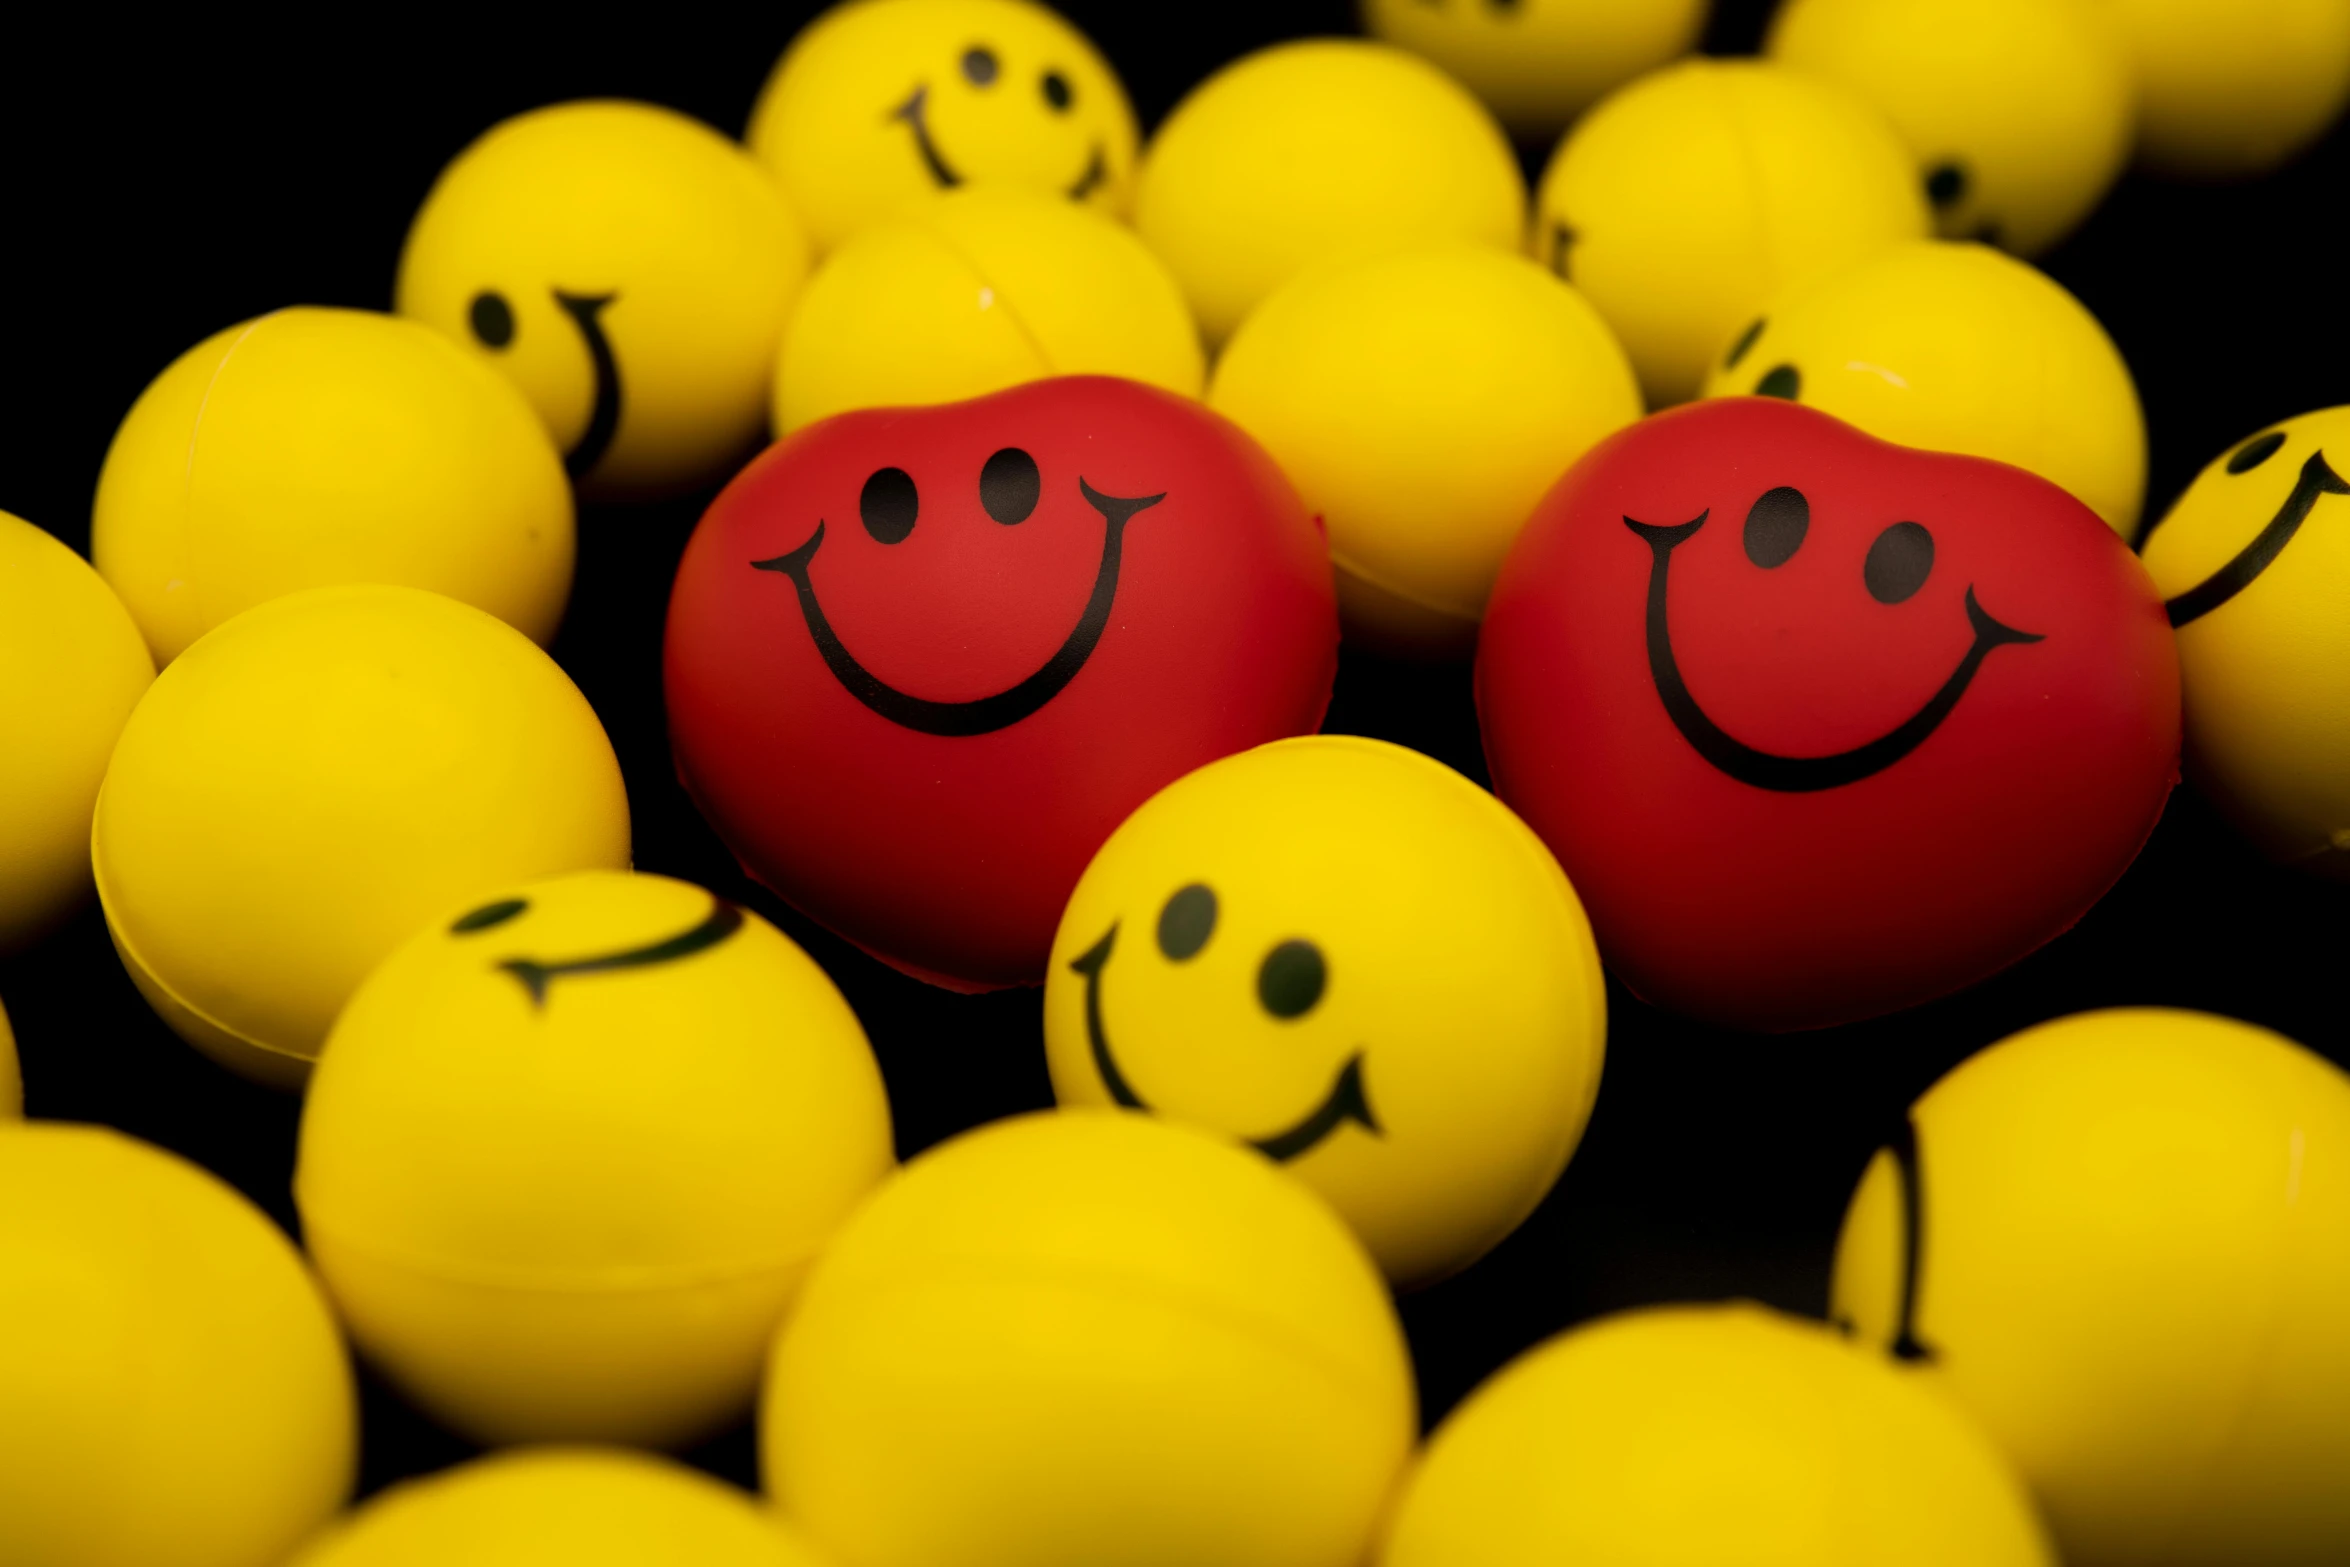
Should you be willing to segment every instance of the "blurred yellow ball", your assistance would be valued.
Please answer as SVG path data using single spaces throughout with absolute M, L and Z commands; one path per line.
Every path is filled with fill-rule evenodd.
M 1843 86 L 1885 114 L 1916 155 L 1938 232 L 1946 237 L 1984 240 L 2023 255 L 2035 255 L 2067 235 L 2097 204 L 2128 162 L 2134 126 L 2134 89 L 2129 61 L 2117 31 L 2090 0 L 1790 0 L 1773 21 L 1767 52 L 1774 61 Z
M 1513 251 L 1522 243 L 1527 193 L 1513 153 L 1498 123 L 1461 85 L 1404 49 L 1362 40 L 1312 39 L 1264 48 L 1224 67 L 1186 95 L 1156 132 L 1145 154 L 1135 197 L 1135 227 L 1171 268 L 1208 337 L 1220 344 L 1256 303 L 1310 264 L 1412 244 L 1456 240 Z
M 345 1355 L 327 1306 L 286 1236 L 235 1191 L 178 1157 L 104 1128 L 50 1122 L 0 1126 L 0 1561 L 25 1567 L 274 1567 L 347 1496 L 356 1469 L 357 1403 Z
M 2119 27 L 2134 66 L 2138 100 L 2139 160 L 2160 173 L 2202 179 L 2248 178 L 2272 171 L 2315 142 L 2337 118 L 2350 94 L 2350 7 L 2341 0 L 2265 0 L 2251 8 L 2225 0 L 2094 0 Z
M 1361 19 L 1371 35 L 1420 54 L 1465 83 L 1516 136 L 1545 140 L 1556 137 L 1574 117 L 1613 88 L 1690 50 L 1704 25 L 1708 0 L 1360 0 Z
M 850 0 L 822 13 L 795 37 L 760 91 L 746 136 L 751 152 L 771 169 L 821 252 L 924 195 L 968 185 L 1011 185 L 1080 202 L 1113 216 L 1124 216 L 1131 197 L 1138 133 L 1134 113 L 1115 71 L 1087 39 L 1055 11 L 1027 0 Z
M 1870 1165 L 1848 1209 L 1835 1260 L 1834 1309 L 1869 1343 L 1894 1346 L 1921 1379 L 1974 1416 L 2033 1485 L 2066 1562 L 2085 1567 L 2155 1567 L 2195 1561 L 2266 1567 L 2350 1561 L 2350 1242 L 2350 1076 L 2266 1029 L 2196 1013 L 2145 1009 L 2085 1013 L 2028 1029 L 1966 1061 L 1915 1102 L 1904 1137 Z
M 436 1418 L 484 1443 L 584 1439 L 667 1446 L 705 1435 L 751 1408 L 768 1343 L 815 1250 L 892 1161 L 889 1113 L 879 1073 L 857 1020 L 821 968 L 768 923 L 686 882 L 592 870 L 499 892 L 411 937 L 365 980 L 335 1023 L 305 1107 L 295 1188 L 312 1254 L 361 1351 Z
M 1632 82 L 1598 104 L 1561 142 L 1541 180 L 1533 241 L 1536 257 L 1576 285 L 1607 320 L 1627 350 L 1651 407 L 1695 397 L 1709 365 L 1774 294 L 1930 230 L 1929 217 L 1912 154 L 1883 116 L 1843 90 L 1765 62 L 1700 59 L 1683 62 Z
M 2026 1491 L 2002 1455 L 1957 1411 L 1819 1325 L 1746 1304 L 1655 1308 L 1616 1315 L 1556 1337 L 1517 1358 L 1471 1395 L 1437 1430 L 1398 1504 L 1378 1567 L 1634 1567 L 2056 1567 Z
M 1752 393 L 1790 398 L 1834 415 L 1880 438 L 1911 446 L 1991 458 L 2028 469 L 2070 491 L 2125 538 L 2134 535 L 2143 500 L 2147 455 L 2144 419 L 2130 370 L 2104 327 L 2067 290 L 2026 263 L 1976 243 L 1923 241 L 1894 248 L 1772 300 L 1721 355 L 1703 388 L 1708 397 Z
M 141 394 L 115 435 L 100 475 L 92 528 L 92 559 L 137 622 L 160 665 L 230 616 L 289 591 L 340 583 L 379 582 L 431 589 L 485 609 L 542 644 L 554 637 L 570 588 L 574 548 L 573 505 L 558 456 L 530 405 L 510 384 L 433 330 L 398 317 L 352 310 L 299 307 L 277 311 L 218 333 L 181 356 Z
M 1141 1116 L 1076 1109 L 997 1122 L 926 1153 L 884 1184 L 820 1256 L 774 1347 L 762 1409 L 761 1456 L 769 1493 L 820 1545 L 859 1567 L 1105 1567 L 1114 1563 L 1215 1563 L 1222 1567 L 1358 1567 L 1414 1440 L 1414 1388 L 1400 1325 L 1373 1262 L 1322 1200 L 1257 1155 L 1214 1136 Z
M 4 1007 L 0 1007 L 0 1119 L 13 1119 L 21 1116 L 23 1105 L 22 1084 L 13 1033 Z
M 592 493 L 656 495 L 718 479 L 765 434 L 765 397 L 781 332 L 809 266 L 809 241 L 763 168 L 734 143 L 684 115 L 646 103 L 589 100 L 536 110 L 502 122 L 470 145 L 444 170 L 413 221 L 400 259 L 396 308 L 462 344 L 517 385 L 536 409 L 572 471 Z
M 1581 295 L 1524 257 L 1457 243 L 1309 270 L 1274 293 L 1243 324 L 1218 359 L 1207 402 L 1247 430 L 1274 456 L 1328 531 L 1346 630 L 1356 641 L 1408 655 L 1456 655 L 1468 652 L 1501 559 L 1537 501 L 1590 445 L 1641 416 L 1641 402 L 1631 367 L 1607 326 Z
M 144 996 L 182 1036 L 238 1071 L 288 1087 L 302 1082 L 344 1000 L 384 955 L 451 904 L 538 875 L 628 864 L 628 807 L 617 762 L 592 709 L 557 666 L 511 628 L 448 598 L 398 586 L 322 588 L 273 601 L 226 624 L 162 673 L 124 727 L 98 798 L 91 841 L 96 883 L 115 947 Z
M 154 676 L 154 665 L 138 629 L 106 583 L 74 552 L 41 529 L 0 511 L 0 952 L 34 941 L 84 902 L 90 892 L 89 832 L 98 788 L 120 729 Z

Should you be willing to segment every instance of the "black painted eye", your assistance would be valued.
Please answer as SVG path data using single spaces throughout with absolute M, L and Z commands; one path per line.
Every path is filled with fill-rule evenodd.
M 1007 447 L 997 451 L 984 463 L 980 478 L 980 494 L 983 507 L 992 519 L 1003 525 L 1019 524 L 1030 516 L 1038 503 L 1041 481 L 1038 468 L 1032 456 L 1022 449 Z
M 1327 977 L 1326 964 L 1318 947 L 1310 941 L 1292 939 L 1275 946 L 1261 964 L 1258 979 L 1259 1002 L 1276 1018 L 1293 1019 L 1311 1010 L 1323 995 Z
M 1058 71 L 1048 71 L 1042 76 L 1041 89 L 1044 97 L 1051 108 L 1057 112 L 1066 112 L 1071 106 L 1074 96 L 1073 90 L 1067 79 Z
M 515 323 L 508 301 L 495 290 L 485 290 L 474 297 L 469 309 L 469 323 L 474 334 L 483 344 L 493 349 L 502 349 L 510 344 L 515 334 Z
M 2271 431 L 2250 440 L 2236 450 L 2227 460 L 2226 471 L 2232 475 L 2242 474 L 2263 464 L 2284 444 L 2286 437 L 2282 431 Z
M 1934 542 L 1928 529 L 1913 521 L 1900 521 L 1888 527 L 1873 542 L 1864 561 L 1864 583 L 1873 598 L 1888 605 L 1903 602 L 1922 588 L 1934 564 Z
M 502 900 L 485 905 L 462 916 L 451 925 L 449 933 L 460 935 L 476 933 L 508 922 L 526 912 L 528 908 L 527 900 L 517 898 Z
M 1801 385 L 1800 371 L 1792 364 L 1782 364 L 1768 371 L 1758 382 L 1755 388 L 1755 395 L 1795 400 L 1799 397 Z
M 904 540 L 915 526 L 919 508 L 918 490 L 911 476 L 902 469 L 887 467 L 875 471 L 863 485 L 859 502 L 860 516 L 866 530 L 878 543 L 893 545 Z
M 1157 924 L 1157 943 L 1166 957 L 1174 961 L 1185 961 L 1196 955 L 1212 935 L 1218 912 L 1217 901 L 1211 889 L 1201 884 L 1190 884 L 1174 893 L 1163 908 Z
M 984 46 L 975 46 L 966 50 L 960 61 L 962 73 L 972 85 L 980 87 L 991 86 L 997 78 L 999 67 L 996 55 Z
M 1743 537 L 1745 552 L 1755 565 L 1770 570 L 1786 563 L 1801 547 L 1808 531 L 1809 517 L 1808 501 L 1800 491 L 1790 486 L 1778 486 L 1764 493 L 1751 507 L 1744 524 Z
M 1938 209 L 1951 207 L 1966 198 L 1969 181 L 1963 167 L 1954 162 L 1944 162 L 1933 167 L 1925 177 L 1925 190 L 1931 204 Z
M 1745 329 L 1729 350 L 1724 360 L 1724 369 L 1734 369 L 1752 348 L 1766 326 L 1766 318 L 1758 318 Z

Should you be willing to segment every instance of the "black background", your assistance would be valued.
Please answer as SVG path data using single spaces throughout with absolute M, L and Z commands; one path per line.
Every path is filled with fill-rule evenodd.
M 739 134 L 765 72 L 814 5 L 711 10 L 635 7 L 625 23 L 481 5 L 459 19 L 364 8 L 313 9 L 293 32 L 230 24 L 208 6 L 143 17 L 81 7 L 41 46 L 15 41 L 0 72 L 0 322 L 0 504 L 86 549 L 90 499 L 107 439 L 144 384 L 181 351 L 223 326 L 288 303 L 385 307 L 404 227 L 442 163 L 495 120 L 541 104 L 594 94 L 649 98 Z M 1907 1101 L 1966 1054 L 2031 1022 L 2096 1005 L 2173 1003 L 2266 1023 L 2343 1061 L 2340 979 L 2350 894 L 2260 865 L 2183 789 L 2138 864 L 2078 928 L 2008 973 L 1952 1001 L 1868 1025 L 1777 1039 L 1707 1031 L 1656 1013 L 1614 990 L 1605 1085 L 1587 1139 L 1550 1200 L 1513 1238 L 1464 1276 L 1402 1302 L 1431 1422 L 1489 1371 L 1538 1338 L 1603 1311 L 1662 1300 L 1748 1296 L 1815 1315 L 1823 1310 L 1834 1230 L 1853 1180 Z M 2350 299 L 2330 232 L 2346 189 L 2350 136 L 2339 132 L 2283 174 L 2250 186 L 2193 189 L 2131 177 L 2045 266 L 2103 320 L 2131 359 L 2152 426 L 2151 517 L 2210 459 L 2268 421 L 2350 399 L 2342 367 Z M 1036 991 L 952 997 L 886 971 L 749 886 L 674 785 L 659 709 L 659 627 L 675 560 L 706 496 L 655 507 L 583 511 L 577 593 L 555 653 L 600 711 L 630 779 L 638 867 L 689 878 L 756 907 L 808 947 L 847 991 L 881 1055 L 906 1155 L 984 1119 L 1048 1103 Z M 31 1114 L 109 1122 L 200 1160 L 293 1227 L 288 1185 L 299 1104 L 217 1070 L 153 1019 L 120 971 L 94 909 L 38 949 L 0 963 L 0 988 L 19 1034 Z M 1195 7 L 1066 4 L 1124 73 L 1147 127 L 1221 62 L 1278 37 L 1352 30 L 1351 8 L 1335 0 L 1216 17 Z M 1390 666 L 1348 654 L 1328 726 L 1411 743 L 1483 780 L 1465 670 Z M 362 1489 L 462 1457 L 467 1450 L 372 1383 L 366 1391 Z M 1752 51 L 1769 7 L 1723 4 L 1706 37 L 1714 53 Z M 691 1455 L 721 1474 L 756 1483 L 747 1427 Z

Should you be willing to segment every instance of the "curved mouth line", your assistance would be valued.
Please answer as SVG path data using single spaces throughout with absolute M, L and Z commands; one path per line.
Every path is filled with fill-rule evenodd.
M 1286 1130 L 1263 1138 L 1244 1139 L 1254 1148 L 1277 1162 L 1287 1162 L 1303 1155 L 1351 1120 L 1375 1136 L 1384 1135 L 1371 1109 L 1362 1080 L 1362 1051 L 1358 1049 L 1342 1064 L 1320 1106 Z M 1119 926 L 1115 922 L 1098 943 L 1070 962 L 1070 968 L 1084 977 L 1086 984 L 1086 1020 L 1092 1060 L 1114 1102 L 1125 1108 L 1152 1114 L 1154 1109 L 1136 1093 L 1116 1063 L 1109 1046 L 1101 1013 L 1101 974 L 1112 951 Z
M 846 648 L 830 624 L 810 579 L 810 566 L 826 535 L 823 520 L 804 544 L 782 556 L 750 562 L 754 569 L 779 572 L 791 580 L 810 635 L 835 678 L 852 696 L 885 719 L 918 732 L 945 737 L 971 737 L 1007 727 L 1034 714 L 1071 682 L 1098 644 L 1111 614 L 1121 567 L 1123 534 L 1130 518 L 1164 499 L 1164 493 L 1136 499 L 1103 495 L 1079 477 L 1080 494 L 1104 517 L 1105 537 L 1095 582 L 1083 613 L 1063 643 L 1036 671 L 1008 689 L 965 702 L 940 702 L 907 694 L 875 676 Z
M 2166 602 L 2165 609 L 2172 627 L 2181 627 L 2220 607 L 2248 587 L 2275 561 L 2299 530 L 2322 494 L 2350 495 L 2350 486 L 2327 464 L 2322 449 L 2312 453 L 2303 465 L 2293 488 L 2269 523 L 2238 553 L 2203 582 Z
M 964 184 L 963 176 L 945 160 L 930 133 L 926 115 L 927 83 L 916 87 L 905 101 L 889 112 L 886 118 L 902 121 L 908 125 L 918 154 L 934 183 L 943 189 L 952 189 Z M 1083 200 L 1107 180 L 1108 174 L 1105 152 L 1098 139 L 1093 146 L 1087 166 L 1065 192 L 1071 199 Z
M 1676 728 L 1706 761 L 1737 781 L 1780 792 L 1813 792 L 1856 782 L 1890 766 L 1915 750 L 1952 711 L 1985 659 L 1999 646 L 2038 643 L 2044 636 L 2007 627 L 1980 608 L 1971 584 L 1965 592 L 1965 609 L 1975 637 L 1970 648 L 1940 689 L 1908 719 L 1874 740 L 1842 752 L 1816 757 L 1791 757 L 1763 751 L 1735 739 L 1713 721 L 1691 693 L 1679 669 L 1671 641 L 1667 614 L 1670 553 L 1703 527 L 1710 512 L 1702 512 L 1693 521 L 1675 526 L 1650 525 L 1625 516 L 1624 524 L 1652 548 L 1652 567 L 1646 605 L 1646 644 L 1651 673 L 1663 705 Z
M 616 358 L 599 320 L 600 312 L 617 298 L 617 294 L 579 295 L 552 289 L 552 294 L 561 309 L 572 318 L 590 354 L 595 378 L 594 400 L 586 429 L 565 457 L 565 470 L 574 480 L 583 477 L 601 460 L 617 433 L 622 411 L 622 385 Z
M 573 975 L 609 972 L 658 965 L 686 958 L 723 942 L 742 926 L 744 915 L 738 906 L 714 897 L 712 911 L 703 921 L 687 930 L 642 947 L 580 959 L 548 963 L 526 958 L 509 958 L 495 965 L 521 982 L 535 1006 L 543 1006 L 553 980 Z

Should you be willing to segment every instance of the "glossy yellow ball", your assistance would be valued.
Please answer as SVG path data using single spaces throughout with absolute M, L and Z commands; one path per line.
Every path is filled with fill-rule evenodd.
M 1174 279 L 1129 228 L 1090 209 L 1029 191 L 983 187 L 933 198 L 895 219 L 865 228 L 824 260 L 797 303 L 772 382 L 772 419 L 779 434 L 849 409 L 955 402 L 1053 375 L 1112 374 L 1197 397 L 1206 371 L 1199 335 Z
M 2056 1567 L 2023 1485 L 1985 1436 L 1943 1402 L 1819 1325 L 1746 1304 L 1657 1308 L 1620 1314 L 1558 1336 L 1517 1358 L 1471 1395 L 1437 1430 L 1399 1502 L 1378 1567 L 1541 1567 L 1564 1563 L 1667 1567 Z
M 1025 0 L 853 0 L 825 11 L 796 36 L 761 90 L 745 137 L 753 154 L 772 170 L 821 252 L 927 194 L 968 185 L 1011 185 L 1062 197 L 1122 218 L 1131 197 L 1138 133 L 1133 111 L 1114 69 L 1080 32 L 1050 8 Z
M 4 1007 L 0 1007 L 0 1121 L 21 1117 L 23 1105 L 22 1082 L 13 1033 Z
M 750 1409 L 768 1343 L 816 1248 L 892 1163 L 890 1120 L 879 1072 L 855 1016 L 817 964 L 767 922 L 692 885 L 664 878 L 592 870 L 495 893 L 473 908 L 453 910 L 395 950 L 355 993 L 330 1035 L 304 1111 L 295 1189 L 312 1255 L 360 1350 L 429 1413 L 481 1442 L 583 1440 L 666 1446 L 704 1436 Z
M 342 1503 L 355 1475 L 358 1413 L 349 1367 L 327 1306 L 286 1236 L 238 1193 L 180 1158 L 104 1128 L 54 1123 L 0 1126 L 0 1562 L 44 1567 L 273 1567 Z
M 2113 340 L 2090 312 L 2062 286 L 2024 262 L 1982 244 L 1927 241 L 1901 245 L 1770 301 L 1720 356 L 1705 385 L 1705 396 L 1755 394 L 1785 397 L 1828 412 L 1884 440 L 1995 459 L 2032 471 L 2070 491 L 2126 539 L 2134 535 L 2143 500 L 2147 455 L 2145 424 L 2133 378 Z
M 1533 239 L 1536 257 L 1579 287 L 1613 328 L 1629 354 L 1651 407 L 1695 397 L 1709 365 L 1774 294 L 1928 231 L 1930 224 L 1913 157 L 1884 117 L 1843 90 L 1765 62 L 1702 60 L 1686 61 L 1635 81 L 1599 103 L 1560 144 L 1541 180 Z
M 337 583 L 380 582 L 429 589 L 486 609 L 543 645 L 554 636 L 570 589 L 574 549 L 574 509 L 558 455 L 528 402 L 505 380 L 433 330 L 394 315 L 298 306 L 221 331 L 181 356 L 143 392 L 115 434 L 99 479 L 92 528 L 92 559 L 138 624 L 160 665 L 228 617 L 284 593 Z
M 385 954 L 449 906 L 515 882 L 583 867 L 626 867 L 629 813 L 617 761 L 592 710 L 559 667 L 512 629 L 456 601 L 405 587 L 321 588 L 275 600 L 224 625 L 160 675 L 123 730 L 98 797 L 91 844 L 97 889 L 118 954 L 147 999 L 182 1036 L 238 1071 L 289 1087 L 301 1084 L 344 1000 Z
M 90 893 L 89 830 L 96 797 L 113 745 L 131 711 L 154 677 L 154 665 L 138 629 L 106 583 L 75 552 L 30 523 L 0 511 L 0 952 L 33 942 L 85 902 Z
M 1325 1203 L 1260 1157 L 1211 1135 L 1140 1116 L 1080 1110 L 1019 1117 L 963 1135 L 913 1161 L 854 1214 L 816 1264 L 774 1347 L 762 1409 L 761 1458 L 770 1495 L 824 1548 L 861 1567 L 1095 1567 L 1108 1563 L 1217 1563 L 1224 1567 L 1354 1567 L 1362 1561 L 1414 1439 L 1414 1384 L 1394 1308 L 1371 1260 Z
M 1868 1167 L 1846 1216 L 1835 1262 L 1834 1309 L 1870 1343 L 1894 1348 L 1921 1379 L 1973 1415 L 2034 1486 L 2066 1563 L 2097 1567 L 2216 1562 L 2262 1567 L 2350 1561 L 2350 1256 L 2350 1076 L 2265 1029 L 2188 1011 L 2116 1010 L 2081 1014 L 2029 1029 L 1967 1060 L 1915 1102 L 1904 1135 Z
M 765 434 L 766 392 L 783 327 L 810 265 L 810 243 L 763 168 L 737 145 L 695 120 L 656 105 L 588 100 L 535 110 L 499 124 L 465 149 L 442 173 L 413 221 L 400 259 L 396 309 L 464 345 L 523 390 L 589 493 L 631 497 L 689 488 L 723 477 Z
M 1704 28 L 1707 0 L 1430 0 L 1361 0 L 1359 8 L 1368 33 L 1427 58 L 1464 83 L 1519 137 L 1544 140 L 1556 137 L 1575 116 L 1612 89 L 1689 51 Z
M 1391 45 L 1348 39 L 1311 39 L 1264 48 L 1226 66 L 1191 91 L 1159 127 L 1145 153 L 1135 200 L 1135 227 L 1172 269 L 1210 341 L 1221 343 L 1255 304 L 1309 265 L 1412 244 L 1458 240 L 1513 251 L 1523 240 L 1525 185 L 1503 130 L 1469 92 L 1433 65 Z
M 2249 178 L 2273 170 L 2313 144 L 2337 118 L 2350 94 L 2350 7 L 2337 0 L 2268 0 L 2249 10 L 2228 0 L 2093 0 L 2117 24 L 2135 68 L 2138 102 L 2138 155 L 2156 172 L 2201 179 Z

